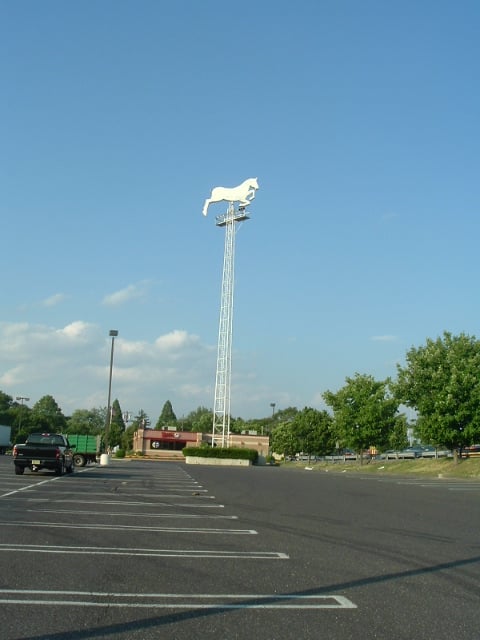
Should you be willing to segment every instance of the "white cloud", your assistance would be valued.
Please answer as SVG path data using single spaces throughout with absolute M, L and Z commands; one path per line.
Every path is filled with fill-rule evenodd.
M 65 295 L 61 293 L 57 293 L 47 298 L 42 301 L 42 305 L 46 307 L 52 307 L 56 306 L 66 299 Z
M 385 335 L 381 335 L 371 336 L 370 340 L 375 341 L 384 342 L 388 342 L 397 341 L 399 337 L 392 335 L 387 335 L 389 334 Z
M 82 321 L 74 321 L 68 325 L 63 328 L 56 331 L 57 334 L 65 337 L 72 340 L 80 340 L 85 341 L 89 339 L 93 325 Z
M 117 306 L 125 304 L 133 300 L 137 300 L 143 298 L 146 292 L 147 282 L 140 282 L 142 283 L 132 284 L 111 294 L 106 295 L 103 299 L 103 304 L 107 306 Z
M 188 334 L 185 330 L 175 330 L 167 334 L 159 337 L 155 342 L 156 347 L 161 351 L 168 352 L 175 352 L 197 343 L 199 340 L 197 336 Z
M 59 328 L 25 323 L 0 323 L 0 390 L 12 396 L 27 395 L 32 400 L 28 403 L 30 407 L 44 395 L 52 395 L 67 416 L 76 409 L 87 409 L 106 405 L 107 399 L 111 341 L 104 335 L 100 326 L 78 320 Z M 166 400 L 170 400 L 177 411 L 186 413 L 200 406 L 211 406 L 213 402 L 213 390 L 215 370 L 215 351 L 212 346 L 203 344 L 199 337 L 182 330 L 175 330 L 150 341 L 130 341 L 121 336 L 115 340 L 112 392 L 114 398 L 118 398 L 123 409 L 136 413 L 142 408 L 156 421 Z
M 107 402 L 111 348 L 111 341 L 102 326 L 78 319 L 62 326 L 21 323 L 0 323 L 0 390 L 12 396 L 23 395 L 30 398 L 29 407 L 46 395 L 52 395 L 66 416 L 75 410 L 106 406 Z M 177 416 L 185 415 L 200 406 L 213 407 L 217 345 L 205 343 L 199 336 L 182 329 L 175 329 L 150 339 L 129 340 L 125 331 L 115 339 L 112 384 L 112 399 L 118 399 L 123 410 L 136 414 L 142 409 L 149 415 L 152 421 L 156 421 L 166 400 L 170 400 Z M 235 352 L 232 375 L 232 413 L 247 418 L 270 413 L 270 402 L 276 402 L 277 407 L 303 406 L 302 401 L 293 392 L 277 390 L 273 392 L 270 385 L 264 382 L 255 364 L 241 352 Z

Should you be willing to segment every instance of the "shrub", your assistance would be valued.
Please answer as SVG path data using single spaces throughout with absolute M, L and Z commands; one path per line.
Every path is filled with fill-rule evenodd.
M 258 458 L 258 453 L 255 449 L 237 448 L 232 448 L 210 447 L 206 448 L 202 447 L 188 447 L 181 450 L 184 456 L 206 457 L 211 458 L 234 459 L 243 459 L 249 460 L 253 463 L 257 462 Z
M 115 453 L 115 458 L 124 458 L 125 456 L 125 450 L 121 449 L 118 449 Z

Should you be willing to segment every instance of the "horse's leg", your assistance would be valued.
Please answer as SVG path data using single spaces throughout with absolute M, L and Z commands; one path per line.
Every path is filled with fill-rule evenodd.
M 207 215 L 209 204 L 213 201 L 210 199 L 208 197 L 205 201 L 204 206 L 202 212 L 205 217 Z

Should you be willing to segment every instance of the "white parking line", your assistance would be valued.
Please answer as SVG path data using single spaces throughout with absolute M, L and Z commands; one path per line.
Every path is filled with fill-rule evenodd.
M 141 531 L 171 533 L 194 533 L 248 535 L 257 535 L 257 531 L 250 529 L 223 529 L 201 528 L 158 527 L 150 527 L 123 525 L 119 525 L 95 524 L 89 525 L 85 524 L 53 523 L 48 523 L 28 521 L 13 521 L 9 522 L 2 522 L 2 527 L 13 526 L 47 528 L 85 529 L 109 531 Z
M 193 514 L 177 513 L 162 513 L 156 514 L 152 513 L 122 512 L 92 511 L 52 509 L 28 509 L 27 513 L 54 513 L 77 514 L 90 515 L 131 517 L 140 518 L 144 517 L 153 518 L 184 519 L 188 518 L 193 519 L 204 519 L 227 520 L 238 520 L 238 516 Z
M 146 608 L 155 609 L 356 609 L 357 605 L 344 596 L 334 595 L 299 595 L 257 594 L 145 594 L 60 591 L 12 590 L 0 590 L 0 594 L 10 595 L 12 597 L 0 599 L 0 604 L 15 604 L 63 606 L 98 607 Z M 60 596 L 66 599 L 46 599 L 53 596 Z M 26 596 L 40 596 L 36 599 L 24 597 Z M 75 600 L 70 598 L 84 598 Z
M 17 493 L 23 492 L 41 485 L 55 481 L 60 479 L 61 477 L 62 476 L 58 476 L 51 478 L 33 484 L 27 485 L 9 492 L 4 494 L 0 495 L 0 498 L 8 497 Z
M 27 502 L 55 504 L 61 504 L 65 503 L 70 505 L 77 504 L 112 505 L 133 506 L 137 506 L 141 507 L 145 506 L 162 507 L 179 507 L 210 508 L 224 508 L 224 505 L 216 504 L 177 503 L 152 502 L 113 500 L 108 501 L 90 500 L 73 500 L 63 499 L 41 498 L 27 498 Z
M 155 557 L 208 558 L 235 559 L 253 559 L 257 560 L 262 559 L 281 560 L 290 559 L 287 554 L 279 552 L 257 551 L 241 551 L 207 550 L 161 549 L 125 548 L 117 547 L 86 547 L 47 545 L 30 545 L 0 544 L 0 551 L 13 552 L 57 554 L 100 555 L 109 555 Z
M 151 502 L 152 494 L 139 494 L 135 493 L 131 494 L 126 492 L 118 494 L 120 497 L 124 497 L 131 500 L 136 498 L 149 497 L 150 501 L 138 504 L 153 504 L 158 505 L 159 501 Z M 186 496 L 169 493 L 161 494 L 163 493 L 155 493 L 155 498 L 165 498 L 172 499 L 170 498 L 183 499 L 191 499 L 192 494 Z M 104 496 L 111 497 L 113 492 L 98 492 L 90 491 L 87 486 L 85 490 L 88 494 L 89 497 L 96 496 Z M 195 495 L 195 500 L 201 501 L 208 500 L 215 500 L 215 495 L 203 495 Z M 64 493 L 70 496 L 71 492 L 71 489 L 63 490 L 63 485 L 56 487 L 55 492 L 56 495 L 60 495 Z M 97 504 L 99 501 L 81 500 L 72 500 L 68 499 L 64 502 L 74 503 L 81 502 Z M 27 498 L 30 500 L 49 500 L 46 498 Z

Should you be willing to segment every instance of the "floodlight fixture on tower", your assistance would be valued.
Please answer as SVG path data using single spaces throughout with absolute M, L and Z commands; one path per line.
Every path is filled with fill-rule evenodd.
M 259 187 L 257 178 L 250 178 L 234 188 L 217 187 L 212 190 L 210 198 L 206 198 L 203 209 L 203 215 L 207 216 L 209 204 L 226 200 L 228 204 L 227 212 L 216 217 L 216 226 L 225 227 L 225 243 L 220 311 L 214 405 L 213 417 L 212 446 L 228 447 L 230 442 L 231 369 L 232 353 L 234 273 L 235 239 L 235 225 L 250 218 L 246 208 L 254 198 L 256 191 Z

